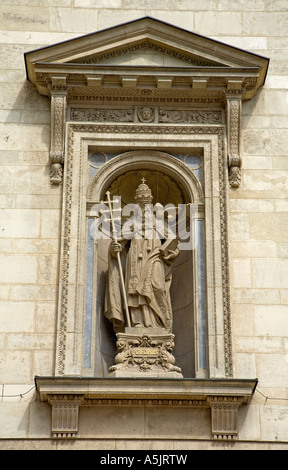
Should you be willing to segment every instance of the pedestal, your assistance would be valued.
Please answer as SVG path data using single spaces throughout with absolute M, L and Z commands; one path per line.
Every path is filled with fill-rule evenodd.
M 109 377 L 150 377 L 173 378 L 182 378 L 181 369 L 175 365 L 175 359 L 172 353 L 174 346 L 174 335 L 160 328 L 150 329 L 152 328 L 125 328 L 125 332 L 116 334 L 117 338 L 116 347 L 117 345 L 117 352 L 115 358 L 115 364 L 109 370 Z

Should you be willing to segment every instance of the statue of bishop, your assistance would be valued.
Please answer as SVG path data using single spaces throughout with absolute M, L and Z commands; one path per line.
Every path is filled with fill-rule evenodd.
M 123 304 L 123 289 L 121 292 L 119 266 L 116 261 L 117 253 L 120 253 L 123 272 L 125 301 L 128 308 L 130 317 L 129 322 L 132 328 L 160 328 L 166 333 L 172 333 L 172 312 L 170 294 L 170 287 L 172 279 L 171 269 L 174 261 L 179 253 L 179 243 L 177 239 L 163 239 L 163 235 L 158 233 L 152 208 L 152 202 L 153 198 L 151 190 L 143 178 L 142 182 L 136 190 L 135 202 L 140 212 L 142 220 L 131 239 L 123 239 L 111 242 L 109 250 L 109 259 L 105 303 L 105 315 L 113 324 L 115 332 L 123 331 L 127 325 Z

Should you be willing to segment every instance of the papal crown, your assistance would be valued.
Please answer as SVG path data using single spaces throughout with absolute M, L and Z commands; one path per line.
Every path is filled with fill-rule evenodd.
M 135 200 L 138 201 L 150 203 L 152 202 L 153 198 L 151 190 L 147 184 L 144 182 L 146 181 L 145 178 L 142 178 L 142 182 L 138 187 L 136 190 L 136 193 Z

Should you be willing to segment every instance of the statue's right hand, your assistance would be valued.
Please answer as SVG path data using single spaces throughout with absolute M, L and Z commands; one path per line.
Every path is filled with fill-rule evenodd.
M 114 240 L 111 244 L 110 250 L 111 248 L 111 254 L 115 257 L 116 257 L 118 252 L 121 253 L 122 249 L 122 245 L 119 243 L 115 241 Z

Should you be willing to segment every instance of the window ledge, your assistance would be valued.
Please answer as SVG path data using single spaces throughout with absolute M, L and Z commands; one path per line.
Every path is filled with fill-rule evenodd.
M 75 438 L 78 431 L 78 421 L 79 407 L 106 406 L 157 406 L 211 408 L 211 432 L 215 439 L 236 439 L 238 434 L 237 425 L 238 408 L 242 405 L 248 404 L 255 390 L 257 383 L 257 379 L 174 379 L 152 378 L 93 378 L 71 377 L 35 377 L 35 382 L 41 401 L 48 402 L 52 407 L 52 438 Z

